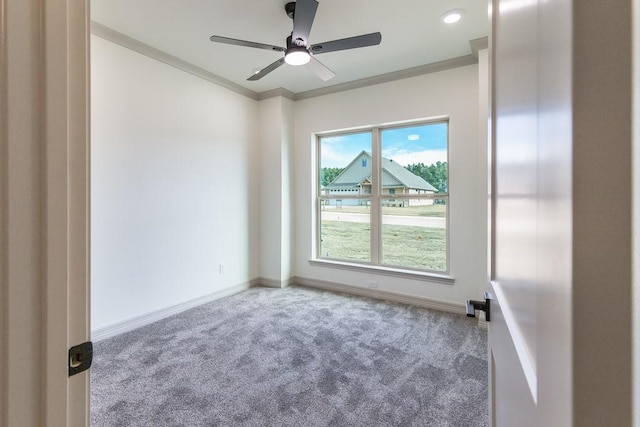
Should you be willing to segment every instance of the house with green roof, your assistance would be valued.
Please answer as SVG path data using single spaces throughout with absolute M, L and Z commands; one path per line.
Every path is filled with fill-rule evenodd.
M 399 206 L 433 205 L 433 198 L 400 200 L 394 199 L 392 195 L 405 194 L 435 194 L 438 190 L 420 176 L 414 174 L 398 163 L 383 157 L 382 162 L 382 195 L 389 195 L 389 199 L 384 199 L 383 204 Z M 371 194 L 372 157 L 370 153 L 363 149 L 332 182 L 322 188 L 323 194 L 328 195 L 339 195 L 350 196 Z M 343 200 L 327 200 L 326 204 L 356 205 L 366 203 L 362 200 L 347 199 Z

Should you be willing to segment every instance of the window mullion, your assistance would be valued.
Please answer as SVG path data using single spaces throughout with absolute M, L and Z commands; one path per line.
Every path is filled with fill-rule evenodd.
M 322 154 L 320 141 L 321 141 L 320 137 L 316 135 L 315 151 L 316 169 L 315 190 L 316 194 L 315 210 L 315 257 L 321 257 L 321 235 L 322 229 L 321 225 L 322 215 L 322 198 L 321 200 L 322 190 L 321 178 L 322 170 L 322 161 L 321 163 Z
M 381 205 L 380 201 L 381 183 L 381 141 L 379 128 L 372 128 L 372 191 L 370 227 L 371 232 L 370 236 L 371 244 L 371 260 L 372 264 L 379 264 L 381 259 L 380 248 L 381 250 Z

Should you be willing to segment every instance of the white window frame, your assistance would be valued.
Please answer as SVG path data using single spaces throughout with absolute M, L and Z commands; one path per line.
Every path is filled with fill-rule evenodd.
M 316 156 L 315 181 L 316 202 L 314 255 L 310 263 L 322 266 L 331 266 L 359 270 L 373 270 L 398 276 L 406 275 L 410 277 L 423 276 L 441 281 L 445 283 L 453 283 L 453 279 L 450 275 L 450 181 L 449 143 L 450 127 L 448 117 L 438 117 L 436 118 L 374 126 L 356 128 L 334 132 L 324 132 L 316 134 L 315 143 Z M 383 194 L 381 182 L 381 135 L 384 130 L 397 129 L 408 127 L 439 124 L 446 123 L 447 127 L 447 193 L 435 194 L 418 193 L 414 194 Z M 380 260 L 382 253 L 382 215 L 381 208 L 384 199 L 404 200 L 419 199 L 444 199 L 446 204 L 446 270 L 433 270 L 387 264 L 382 264 Z M 326 195 L 322 194 L 321 183 L 322 158 L 321 147 L 322 138 L 360 133 L 371 132 L 372 142 L 372 177 L 371 194 L 363 195 L 350 195 L 342 194 Z M 364 261 L 327 257 L 323 257 L 321 251 L 321 229 L 322 207 L 326 200 L 369 200 L 370 209 L 370 261 Z

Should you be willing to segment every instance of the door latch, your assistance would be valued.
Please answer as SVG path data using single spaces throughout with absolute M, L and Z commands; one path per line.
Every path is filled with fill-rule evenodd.
M 88 369 L 91 367 L 93 355 L 93 343 L 90 341 L 71 347 L 68 354 L 69 359 L 68 376 L 72 376 Z
M 471 300 L 467 300 L 466 307 L 466 311 L 467 317 L 475 317 L 475 310 L 480 310 L 485 312 L 485 319 L 488 323 L 490 320 L 490 305 L 491 297 L 489 291 L 484 293 L 485 300 L 483 301 Z

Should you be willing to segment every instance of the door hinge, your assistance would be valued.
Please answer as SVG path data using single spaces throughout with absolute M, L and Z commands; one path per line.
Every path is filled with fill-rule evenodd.
M 488 323 L 490 320 L 490 306 L 491 296 L 489 292 L 484 292 L 485 301 L 467 300 L 466 307 L 466 313 L 468 317 L 475 317 L 475 310 L 480 310 L 485 312 L 485 319 Z
M 68 354 L 69 359 L 68 376 L 72 376 L 89 369 L 91 367 L 93 355 L 93 345 L 91 341 L 89 341 L 70 348 Z

